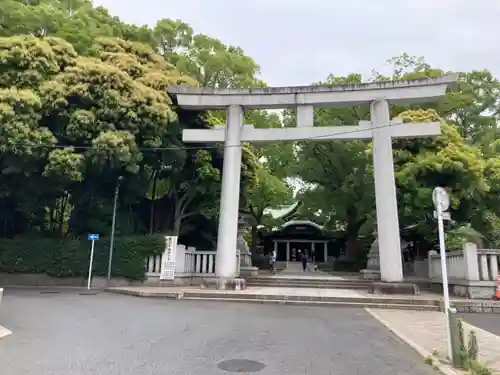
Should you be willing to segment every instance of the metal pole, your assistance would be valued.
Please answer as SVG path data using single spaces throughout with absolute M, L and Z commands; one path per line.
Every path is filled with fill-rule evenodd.
M 93 260 L 95 244 L 95 240 L 92 240 L 91 243 L 91 252 L 89 266 L 89 273 L 88 278 L 87 289 L 90 290 L 91 284 L 91 278 L 92 272 Z
M 443 221 L 443 214 L 440 201 L 436 206 L 438 225 L 439 242 L 442 276 L 443 289 L 444 301 L 444 306 L 446 319 L 447 337 L 448 350 L 449 358 L 452 359 L 453 358 L 450 327 L 449 314 L 450 305 L 449 298 L 448 280 L 446 258 L 446 252 L 444 232 Z
M 109 252 L 108 268 L 108 272 L 107 276 L 108 282 L 111 278 L 112 260 L 113 255 L 114 243 L 115 232 L 116 222 L 116 215 L 118 199 L 120 186 L 120 181 L 122 177 L 120 176 L 117 181 L 115 189 L 113 209 L 112 222 L 111 234 Z

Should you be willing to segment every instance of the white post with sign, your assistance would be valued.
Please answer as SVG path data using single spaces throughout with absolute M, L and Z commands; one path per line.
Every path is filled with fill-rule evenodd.
M 445 236 L 444 231 L 443 219 L 451 220 L 451 216 L 447 211 L 450 205 L 450 199 L 448 194 L 444 188 L 436 187 L 433 192 L 432 197 L 436 210 L 433 215 L 437 218 L 438 224 L 438 230 L 440 253 L 442 278 L 443 292 L 445 316 L 446 316 L 447 337 L 449 358 L 452 358 L 452 353 L 451 336 L 449 322 L 449 311 L 450 307 L 449 294 L 447 269 L 446 256 Z
M 160 274 L 160 280 L 174 280 L 175 276 L 175 272 L 177 243 L 178 236 L 165 236 L 165 251 L 162 257 L 161 269 Z
M 88 236 L 88 240 L 91 241 L 91 249 L 89 265 L 89 273 L 88 278 L 87 289 L 90 290 L 91 284 L 91 277 L 92 273 L 93 261 L 95 245 L 95 241 L 99 240 L 99 234 L 89 234 Z

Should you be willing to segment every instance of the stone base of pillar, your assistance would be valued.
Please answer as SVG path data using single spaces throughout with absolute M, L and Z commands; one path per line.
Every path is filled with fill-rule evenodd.
M 240 266 L 240 276 L 243 277 L 254 277 L 258 276 L 259 269 L 258 267 L 250 266 Z
M 381 278 L 381 274 L 379 270 L 371 269 L 364 269 L 362 270 L 361 271 L 361 275 L 364 280 L 373 280 L 371 281 L 380 280 Z
M 242 278 L 209 278 L 202 281 L 201 287 L 204 288 L 222 290 L 242 290 L 246 289 L 247 285 L 246 280 Z
M 379 281 L 381 282 L 373 282 L 369 288 L 369 293 L 374 294 L 396 294 L 415 295 L 419 295 L 419 288 L 416 284 L 404 282 L 385 282 Z

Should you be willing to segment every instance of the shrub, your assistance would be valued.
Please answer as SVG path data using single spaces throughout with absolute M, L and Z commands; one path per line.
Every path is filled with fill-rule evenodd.
M 86 239 L 65 239 L 29 238 L 18 237 L 14 239 L 0 239 L 0 272 L 9 273 L 43 273 L 57 277 L 72 277 L 88 275 L 91 242 Z M 159 254 L 164 251 L 164 237 L 160 235 L 151 235 L 149 236 L 128 236 L 115 238 L 112 273 L 112 277 L 122 277 L 134 280 L 142 280 L 145 276 L 145 261 L 147 256 Z M 107 276 L 109 252 L 109 238 L 104 238 L 96 242 L 95 247 L 93 266 L 93 276 Z

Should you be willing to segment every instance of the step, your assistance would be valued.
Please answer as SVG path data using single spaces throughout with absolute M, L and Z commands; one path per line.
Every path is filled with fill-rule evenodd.
M 308 287 L 327 288 L 328 286 L 333 289 L 359 289 L 364 288 L 368 289 L 371 285 L 373 281 L 356 279 L 350 280 L 313 279 L 289 278 L 256 277 L 247 279 L 247 285 L 251 286 L 274 287 Z M 421 290 L 431 290 L 431 285 L 424 283 L 416 283 Z
M 177 298 L 181 299 L 193 297 L 202 298 L 222 299 L 227 298 L 242 300 L 272 300 L 291 301 L 314 302 L 339 302 L 362 303 L 385 304 L 427 305 L 430 306 L 439 306 L 439 301 L 430 299 L 395 298 L 387 297 L 367 297 L 361 296 L 357 297 L 343 296 L 322 296 L 300 295 L 292 295 L 270 294 L 266 295 L 258 293 L 228 293 L 213 291 L 205 291 L 201 292 L 195 291 L 185 291 Z
M 342 285 L 332 284 L 308 284 L 292 283 L 282 284 L 264 283 L 266 282 L 260 283 L 251 282 L 246 285 L 253 287 L 269 287 L 292 288 L 302 288 L 333 289 L 337 289 L 368 290 L 369 286 L 367 285 L 352 284 L 346 285 L 340 284 Z
M 246 282 L 255 282 L 278 283 L 312 283 L 335 284 L 364 284 L 369 285 L 373 282 L 370 281 L 356 280 L 342 280 L 320 279 L 302 279 L 296 278 L 292 279 L 264 278 L 259 279 L 257 278 L 249 278 Z
M 303 301 L 264 299 L 250 299 L 228 298 L 215 298 L 193 297 L 184 297 L 180 300 L 218 301 L 217 302 L 247 303 L 268 304 L 293 305 L 298 306 L 307 306 L 349 308 L 374 308 L 383 309 L 429 311 L 440 311 L 438 306 L 419 304 L 394 304 L 380 303 L 358 302 L 334 301 L 335 302 L 315 301 Z
M 293 283 L 310 284 L 314 284 L 318 283 L 323 284 L 328 284 L 345 285 L 356 284 L 371 285 L 372 282 L 367 281 L 355 280 L 349 281 L 351 280 L 340 280 L 318 279 L 314 280 L 308 279 L 274 279 L 271 278 L 267 279 L 247 279 L 247 283 L 260 283 L 264 282 L 267 283 L 282 284 Z
M 410 298 L 399 298 L 376 296 L 371 297 L 365 296 L 335 296 L 303 295 L 270 294 L 254 293 L 242 293 L 238 292 L 209 290 L 199 291 L 194 290 L 174 291 L 157 292 L 117 289 L 109 289 L 108 291 L 112 293 L 130 295 L 140 297 L 158 298 L 167 299 L 184 299 L 189 298 L 212 299 L 225 299 L 250 301 L 255 300 L 272 300 L 286 302 L 296 302 L 355 303 L 364 303 L 386 305 L 421 305 L 438 307 L 441 304 L 439 300 L 432 299 Z
M 360 286 L 369 287 L 372 283 L 360 282 L 333 282 L 323 281 L 319 280 L 314 282 L 306 281 L 306 282 L 298 280 L 283 281 L 261 280 L 247 280 L 247 285 L 274 285 L 278 286 L 283 285 L 308 285 L 312 286 L 317 285 L 332 285 L 345 286 L 347 287 L 352 285 L 356 286 L 356 285 Z

